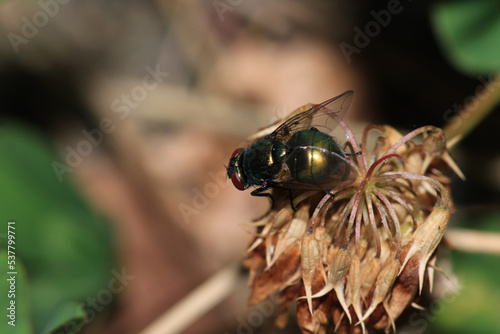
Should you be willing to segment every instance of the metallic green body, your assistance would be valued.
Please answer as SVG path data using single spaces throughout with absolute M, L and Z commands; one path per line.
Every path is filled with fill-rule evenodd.
M 344 157 L 344 153 L 334 139 L 330 136 L 314 129 L 296 132 L 288 141 L 286 145 L 292 150 L 287 157 L 286 163 L 293 179 L 300 182 L 313 183 L 332 177 L 338 170 L 341 165 L 338 162 L 338 157 L 329 153 L 332 152 Z
M 339 164 L 339 158 L 333 152 L 343 157 L 345 156 L 342 150 L 335 140 L 330 136 L 315 129 L 295 132 L 286 143 L 276 142 L 269 139 L 264 139 L 256 142 L 242 153 L 236 163 L 236 168 L 242 172 L 246 183 L 249 185 L 263 185 L 272 180 L 282 169 L 285 162 L 290 172 L 291 179 L 298 182 L 309 183 L 313 183 L 320 182 L 331 177 L 338 171 L 342 164 Z
M 268 139 L 264 139 L 257 142 L 247 149 L 245 151 L 241 156 L 240 166 L 243 166 L 242 170 L 246 177 L 246 181 L 251 185 L 260 185 L 273 178 L 280 170 L 284 162 L 287 151 L 287 147 L 282 142 L 273 142 Z

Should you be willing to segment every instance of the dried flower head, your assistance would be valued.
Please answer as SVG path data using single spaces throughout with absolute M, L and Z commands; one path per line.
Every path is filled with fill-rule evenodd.
M 449 222 L 451 201 L 448 191 L 449 179 L 441 171 L 448 167 L 464 177 L 446 150 L 446 139 L 441 129 L 431 126 L 420 127 L 404 136 L 391 127 L 370 125 L 365 128 L 360 146 L 345 123 L 337 119 L 347 135 L 346 149 L 360 153 L 346 158 L 351 170 L 349 178 L 329 191 L 293 191 L 294 212 L 288 196 L 282 196 L 269 215 L 255 223 L 259 232 L 248 251 L 248 258 L 245 263 L 250 270 L 251 304 L 259 303 L 274 294 L 278 295 L 281 312 L 275 322 L 281 327 L 286 324 L 289 304 L 297 298 L 297 321 L 303 333 L 324 333 L 331 323 L 339 333 L 364 332 L 368 329 L 395 329 L 394 322 L 419 296 L 425 283 L 432 289 L 434 255 Z M 380 134 L 369 147 L 368 138 L 374 133 Z M 420 135 L 424 137 L 418 144 L 414 139 Z M 274 194 L 278 199 L 280 190 L 274 190 Z

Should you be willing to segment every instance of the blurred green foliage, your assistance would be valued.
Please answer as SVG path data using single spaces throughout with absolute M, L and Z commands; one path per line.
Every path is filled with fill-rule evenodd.
M 498 1 L 486 0 L 456 0 L 454 1 L 441 1 L 433 3 L 431 13 L 431 21 L 439 41 L 452 64 L 461 71 L 470 75 L 475 75 L 496 73 L 500 71 L 500 5 Z
M 44 333 L 48 332 L 56 334 L 65 333 L 69 334 L 72 333 L 78 333 L 82 327 L 87 323 L 87 317 L 85 311 L 81 304 L 78 304 L 74 302 L 69 303 L 65 304 L 58 308 L 51 318 L 49 322 L 45 326 L 43 331 Z
M 52 167 L 53 160 L 61 161 L 52 142 L 45 136 L 32 129 L 8 122 L 0 125 L 0 249 L 6 249 L 7 222 L 15 221 L 15 248 L 18 291 L 16 299 L 18 325 L 14 328 L 7 325 L 5 320 L 0 321 L 0 333 L 26 333 L 47 331 L 70 320 L 84 319 L 84 311 L 73 306 L 83 303 L 88 298 L 95 298 L 99 290 L 107 287 L 113 266 L 113 247 L 109 226 L 102 218 L 91 211 L 74 189 L 69 180 L 59 181 Z M 8 304 L 7 295 L 2 292 L 0 298 L 2 313 L 6 312 L 4 306 Z M 1 273 L 7 272 L 7 264 L 2 257 L 0 264 Z M 26 275 L 21 271 L 22 265 L 26 268 Z M 5 319 L 5 314 L 0 314 L 1 319 Z
M 494 74 L 500 72 L 500 2 L 490 0 L 448 0 L 434 2 L 431 6 L 430 18 L 439 43 L 451 63 L 460 71 L 471 76 Z M 452 251 L 451 255 L 454 271 L 462 285 L 462 289 L 453 301 L 444 305 L 438 316 L 429 322 L 430 327 L 424 333 L 452 333 L 457 334 L 488 333 L 495 334 L 500 333 L 500 287 L 498 283 L 500 276 L 500 257 L 492 255 L 474 254 L 457 251 Z M 476 214 L 459 217 L 452 217 L 452 227 L 457 225 L 467 228 L 500 233 L 500 213 L 485 214 L 476 212 Z
M 493 255 L 476 254 L 457 251 L 451 251 L 451 259 L 454 273 L 458 278 L 462 287 L 456 297 L 448 303 L 443 303 L 442 308 L 436 312 L 436 319 L 430 323 L 432 333 L 455 334 L 474 334 L 478 333 L 491 334 L 500 334 L 500 285 L 498 284 L 500 276 L 500 257 Z M 458 225 L 483 231 L 500 233 L 500 213 L 483 215 L 479 214 L 470 215 L 454 220 L 452 226 Z

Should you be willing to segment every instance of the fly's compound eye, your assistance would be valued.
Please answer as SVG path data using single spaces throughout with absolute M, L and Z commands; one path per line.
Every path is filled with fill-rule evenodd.
M 232 153 L 231 158 L 236 158 L 241 150 L 243 148 L 238 148 Z
M 233 183 L 234 186 L 239 190 L 245 190 L 245 188 L 238 174 L 236 172 L 231 175 L 231 179 Z

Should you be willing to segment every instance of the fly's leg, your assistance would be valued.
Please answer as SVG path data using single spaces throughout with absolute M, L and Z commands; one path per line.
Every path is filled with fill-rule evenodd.
M 333 199 L 335 195 L 330 191 L 323 188 L 324 187 L 318 187 L 326 194 L 327 194 Z
M 251 194 L 252 196 L 263 197 L 267 197 L 269 198 L 271 203 L 271 207 L 269 209 L 265 214 L 258 218 L 253 220 L 255 222 L 261 220 L 270 214 L 270 213 L 274 207 L 275 203 L 274 198 L 271 193 L 262 193 L 270 187 L 270 184 L 265 184 L 265 185 L 259 188 L 252 191 Z

